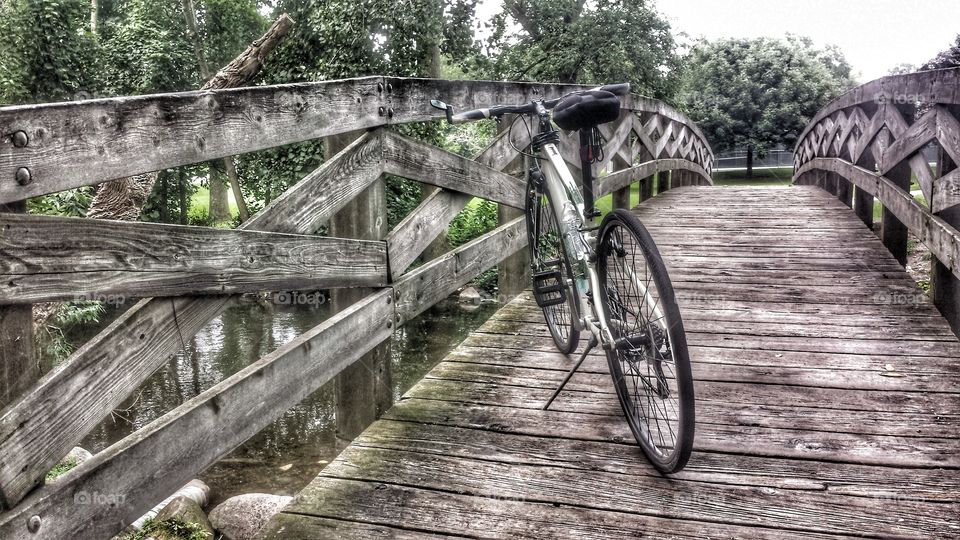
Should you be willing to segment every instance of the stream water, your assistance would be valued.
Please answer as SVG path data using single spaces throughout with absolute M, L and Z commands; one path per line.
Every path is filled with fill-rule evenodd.
M 210 322 L 195 336 L 186 340 L 185 347 L 135 391 L 128 400 L 86 437 L 81 446 L 95 453 L 114 443 L 321 322 L 329 316 L 328 305 L 287 306 L 244 299 Z M 258 492 L 292 495 L 305 486 L 337 453 L 334 435 L 336 414 L 334 386 L 332 381 L 309 396 L 226 457 L 202 473 L 199 478 L 211 485 L 212 504 L 241 493 Z M 496 309 L 497 305 L 483 305 L 468 311 L 452 298 L 442 302 L 397 330 L 392 337 L 391 362 L 394 399 L 398 398 L 419 380 L 471 331 L 483 323 Z M 96 332 L 102 325 L 76 336 L 78 342 Z

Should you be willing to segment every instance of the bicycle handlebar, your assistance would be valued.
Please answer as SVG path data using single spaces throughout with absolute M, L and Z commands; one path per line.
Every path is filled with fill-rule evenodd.
M 456 124 L 492 118 L 498 118 L 506 114 L 531 114 L 537 112 L 537 106 L 542 105 L 544 109 L 552 109 L 564 99 L 578 92 L 572 92 L 559 98 L 540 102 L 532 101 L 524 105 L 514 106 L 503 105 L 476 109 L 454 114 L 452 106 L 438 100 L 431 100 L 431 105 L 446 112 L 448 123 Z M 629 94 L 630 82 L 598 86 L 587 91 L 606 91 L 618 96 Z

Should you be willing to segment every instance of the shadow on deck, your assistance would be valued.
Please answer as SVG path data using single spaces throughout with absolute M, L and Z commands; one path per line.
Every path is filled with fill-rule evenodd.
M 697 428 L 695 452 L 686 470 L 668 479 L 657 474 L 636 447 L 616 400 L 603 356 L 593 354 L 547 413 L 538 409 L 573 362 L 555 351 L 539 311 L 528 294 L 519 296 L 467 339 L 324 470 L 264 532 L 266 538 L 474 537 L 593 538 L 650 536 L 779 538 L 796 536 L 949 537 L 960 535 L 960 443 L 960 344 L 941 315 L 873 233 L 835 197 L 815 187 L 777 189 L 691 187 L 668 191 L 635 209 L 667 258 L 687 329 L 697 386 Z

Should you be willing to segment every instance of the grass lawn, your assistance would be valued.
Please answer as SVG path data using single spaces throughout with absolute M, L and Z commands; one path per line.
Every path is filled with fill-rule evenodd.
M 782 168 L 755 169 L 753 172 L 753 178 L 746 178 L 746 170 L 729 170 L 715 171 L 713 177 L 715 185 L 722 186 L 753 186 L 758 187 L 781 186 L 788 186 L 792 183 L 793 167 L 785 167 Z
M 209 188 L 202 186 L 198 186 L 196 191 L 191 198 L 190 205 L 191 208 L 209 208 Z M 238 207 L 232 191 L 228 191 L 228 197 L 231 216 L 235 218 L 239 213 Z

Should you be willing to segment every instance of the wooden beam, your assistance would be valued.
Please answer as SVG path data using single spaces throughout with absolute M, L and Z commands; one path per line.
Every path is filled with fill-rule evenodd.
M 17 306 L 0 306 L 0 359 L 0 409 L 14 402 L 34 385 L 41 375 L 34 345 L 34 327 L 31 304 Z M 26 202 L 0 206 L 0 217 L 14 216 L 14 213 L 26 213 Z
M 387 130 L 384 137 L 384 172 L 472 195 L 517 208 L 523 208 L 525 187 L 520 180 L 474 161 L 432 146 L 412 140 Z
M 211 297 L 159 298 L 142 300 L 76 351 L 54 371 L 46 375 L 23 399 L 0 412 L 0 506 L 9 507 L 21 500 L 63 456 L 173 354 L 182 347 L 183 340 L 191 337 L 227 306 L 231 297 Z M 312 205 L 311 197 L 322 196 L 341 171 L 353 170 L 347 164 L 357 162 L 362 141 L 357 141 L 329 160 L 319 173 L 309 175 L 272 204 L 241 225 L 240 229 L 306 234 L 315 231 L 317 223 L 311 216 L 305 219 L 301 212 L 303 207 Z M 336 199 L 329 207 L 341 206 L 347 201 Z
M 0 140 L 0 204 L 122 177 L 249 152 L 385 124 L 388 118 L 380 112 L 386 105 L 381 76 L 337 81 L 191 92 L 0 108 L 0 125 L 4 126 L 4 135 Z M 24 133 L 25 144 L 13 143 L 15 133 Z
M 0 537 L 60 539 L 85 538 L 110 538 L 151 507 L 231 451 L 329 380 L 362 355 L 391 336 L 394 313 L 391 289 L 374 293 L 161 417 L 85 462 L 58 482 L 41 488 L 13 510 L 0 516 Z M 116 495 L 121 502 L 117 504 L 77 504 L 75 498 L 80 493 Z M 28 532 L 27 525 L 32 516 L 41 516 L 38 531 Z
M 440 189 L 432 193 L 389 233 L 386 240 L 392 279 L 397 279 L 446 228 L 448 223 L 466 206 L 473 197 L 469 195 L 444 189 Z M 475 158 L 475 161 L 500 172 L 510 164 L 517 155 L 514 147 L 523 148 L 529 143 L 529 135 L 525 129 L 513 134 L 503 132 Z
M 383 130 L 375 130 L 358 138 L 334 156 L 329 159 L 241 226 L 242 229 L 305 234 L 312 234 L 334 214 L 383 175 L 383 163 L 382 148 Z
M 210 294 L 232 294 L 248 292 L 370 286 L 384 286 L 388 281 L 385 243 L 336 238 L 174 225 L 46 216 L 0 214 L 0 304 L 48 302 L 52 301 L 112 299 L 118 303 L 134 297 Z
M 408 273 L 396 282 L 398 324 L 406 322 L 467 283 L 480 273 L 494 266 L 526 245 L 526 231 L 525 218 L 519 217 L 512 221 Z
M 712 185 L 712 180 L 706 170 L 695 163 L 682 159 L 663 159 L 645 162 L 600 178 L 595 185 L 595 192 L 598 197 L 611 193 L 658 172 L 674 170 L 685 170 L 697 175 Z M 675 186 L 679 186 L 679 172 L 676 178 Z M 664 175 L 661 175 L 661 191 L 663 191 L 663 183 Z

